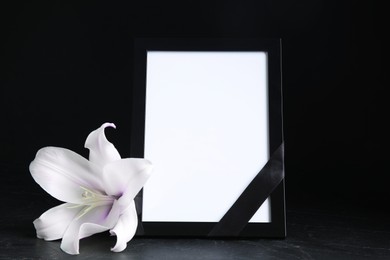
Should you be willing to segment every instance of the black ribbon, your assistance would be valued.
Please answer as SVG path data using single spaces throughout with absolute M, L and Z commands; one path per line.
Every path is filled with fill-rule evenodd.
M 241 195 L 217 224 L 213 228 L 209 233 L 208 236 L 213 237 L 230 237 L 239 236 L 240 232 L 244 229 L 246 225 L 266 199 L 270 196 L 273 191 L 280 183 L 284 177 L 284 144 L 282 143 L 274 153 L 266 164 L 247 187 Z

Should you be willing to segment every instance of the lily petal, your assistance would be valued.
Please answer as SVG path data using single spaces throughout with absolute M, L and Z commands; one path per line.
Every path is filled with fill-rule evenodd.
M 117 196 L 123 196 L 125 193 L 132 200 L 135 196 L 141 189 L 144 185 L 149 177 L 152 169 L 152 165 L 149 161 L 145 159 L 131 158 L 127 158 L 107 164 L 103 169 L 103 181 L 105 190 L 108 195 Z
M 103 232 L 113 228 L 118 221 L 120 213 L 120 209 L 115 201 L 111 209 L 111 205 L 100 206 L 92 209 L 85 214 L 81 216 L 75 218 L 71 223 L 65 232 L 61 244 L 61 249 L 69 254 L 79 254 L 79 240 L 97 233 Z
M 97 166 L 90 163 L 85 158 L 70 150 L 56 147 L 45 147 L 38 151 L 35 158 L 31 163 L 29 168 L 33 178 L 44 190 L 57 199 L 61 201 L 77 204 L 82 204 L 83 199 L 82 195 L 84 191 L 83 187 L 97 191 L 103 191 L 101 177 L 101 169 L 98 169 Z
M 89 161 L 98 165 L 102 167 L 108 163 L 122 159 L 119 153 L 113 144 L 108 141 L 105 135 L 104 131 L 106 127 L 110 127 L 117 128 L 113 123 L 104 123 L 101 127 L 95 130 L 89 134 L 86 140 L 85 144 L 85 148 L 87 148 L 90 150 L 89 157 Z
M 62 238 L 66 230 L 71 222 L 80 211 L 82 209 L 79 207 L 74 207 L 74 204 L 65 203 L 48 210 L 44 213 L 37 219 L 33 223 L 37 233 L 37 237 L 49 241 L 54 240 Z
M 116 235 L 117 239 L 117 241 L 115 245 L 111 250 L 111 251 L 116 252 L 120 252 L 124 250 L 127 246 L 127 242 L 129 242 L 134 236 L 136 232 L 138 221 L 137 214 L 134 201 L 132 203 L 125 212 L 123 212 L 114 228 L 110 230 L 111 235 Z

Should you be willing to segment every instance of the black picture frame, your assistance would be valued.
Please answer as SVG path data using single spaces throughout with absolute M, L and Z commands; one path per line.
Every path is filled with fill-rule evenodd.
M 281 58 L 281 39 L 264 39 L 252 38 L 248 39 L 216 38 L 137 38 L 134 42 L 134 82 L 132 94 L 131 140 L 130 151 L 131 157 L 144 158 L 145 132 L 145 120 L 147 76 L 147 53 L 151 51 L 171 52 L 169 51 L 182 52 L 263 52 L 267 54 L 267 72 L 268 118 L 269 150 L 270 160 L 256 176 L 232 207 L 230 216 L 225 215 L 219 222 L 147 221 L 142 221 L 143 197 L 143 190 L 136 197 L 137 208 L 139 215 L 139 224 L 136 236 L 170 236 L 193 237 L 249 237 L 282 238 L 286 236 L 285 203 L 284 161 L 283 134 Z M 266 223 L 248 223 L 248 216 L 253 214 L 266 198 L 270 198 L 270 207 L 271 221 Z M 248 213 L 247 220 L 238 220 L 242 217 L 244 210 Z M 263 197 L 262 201 L 256 201 L 259 197 Z

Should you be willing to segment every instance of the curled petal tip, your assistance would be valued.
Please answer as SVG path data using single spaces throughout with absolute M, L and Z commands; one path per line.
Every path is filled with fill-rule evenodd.
M 107 122 L 102 124 L 99 128 L 91 132 L 86 139 L 84 147 L 90 150 L 89 161 L 93 163 L 102 167 L 106 164 L 113 161 L 120 160 L 121 158 L 120 154 L 116 149 L 114 145 L 108 141 L 105 135 L 104 131 L 106 127 L 111 127 L 116 128 L 115 124 Z
M 116 125 L 113 123 L 105 122 L 107 123 L 105 123 L 100 127 L 106 128 L 107 127 L 111 127 L 115 129 L 116 129 Z

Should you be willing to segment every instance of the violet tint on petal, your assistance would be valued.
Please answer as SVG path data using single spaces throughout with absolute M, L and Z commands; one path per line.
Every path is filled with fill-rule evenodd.
M 103 180 L 105 191 L 108 195 L 121 196 L 125 193 L 131 193 L 130 197 L 134 198 L 136 194 L 140 191 L 143 186 L 148 178 L 149 178 L 152 167 L 151 163 L 147 160 L 143 159 L 131 158 L 124 159 L 107 164 L 103 169 Z
M 61 249 L 69 254 L 79 254 L 79 240 L 86 237 L 90 236 L 94 234 L 106 231 L 114 227 L 118 220 L 120 215 L 120 209 L 115 201 L 113 205 L 108 205 L 100 206 L 93 208 L 89 211 L 81 216 L 76 217 L 70 224 L 63 236 L 61 244 Z

